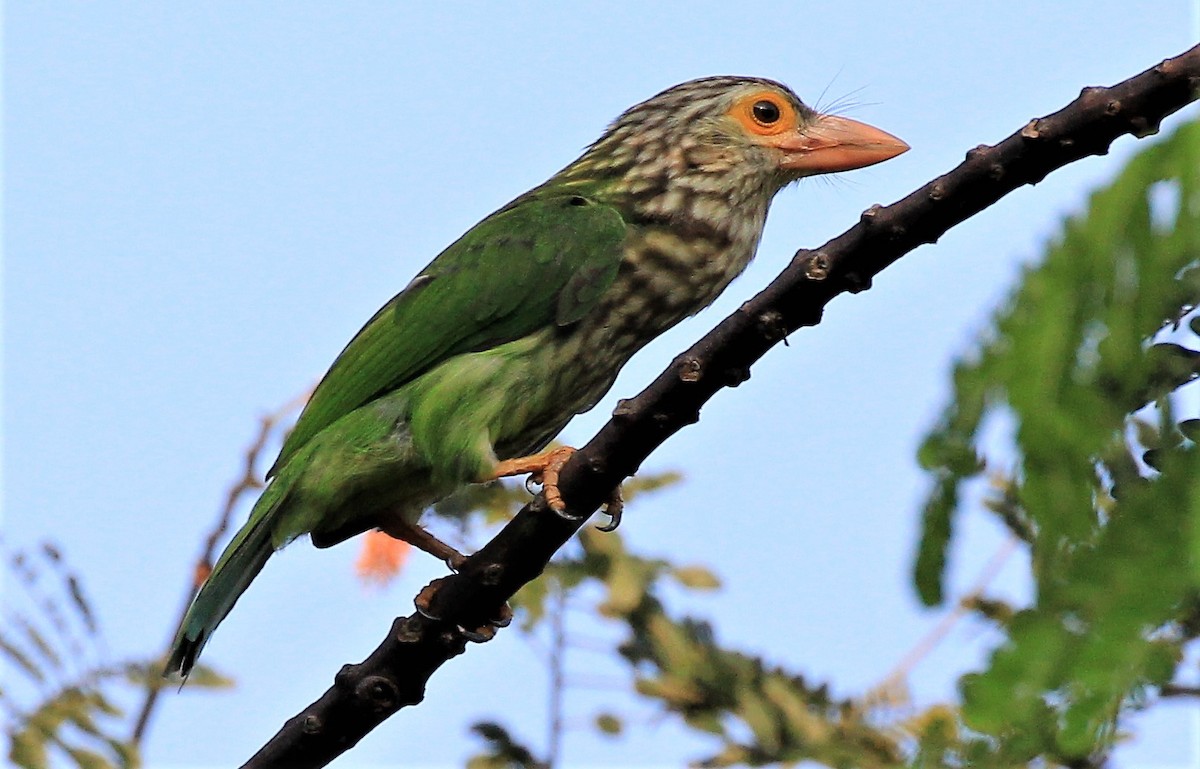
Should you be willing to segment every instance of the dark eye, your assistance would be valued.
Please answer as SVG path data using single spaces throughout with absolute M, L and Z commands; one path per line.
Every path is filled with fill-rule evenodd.
M 778 121 L 781 117 L 781 113 L 778 105 L 771 101 L 765 100 L 760 100 L 753 104 L 752 109 L 752 113 L 756 121 L 764 125 L 771 125 Z

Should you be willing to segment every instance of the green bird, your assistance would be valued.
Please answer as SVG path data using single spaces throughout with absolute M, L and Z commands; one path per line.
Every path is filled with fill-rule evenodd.
M 749 77 L 708 77 L 675 86 L 625 111 L 579 158 L 554 176 L 487 217 L 438 255 L 349 342 L 315 390 L 267 476 L 269 485 L 197 594 L 176 637 L 166 673 L 187 675 L 208 639 L 275 550 L 306 533 L 320 549 L 375 528 L 457 565 L 462 556 L 417 525 L 423 510 L 465 485 L 526 472 L 543 482 L 550 506 L 564 512 L 555 477 L 571 449 L 539 453 L 573 416 L 593 408 L 634 353 L 674 324 L 708 306 L 747 265 L 757 249 L 771 200 L 782 187 L 802 177 L 864 167 L 907 151 L 905 142 L 860 122 L 815 112 L 780 82 Z

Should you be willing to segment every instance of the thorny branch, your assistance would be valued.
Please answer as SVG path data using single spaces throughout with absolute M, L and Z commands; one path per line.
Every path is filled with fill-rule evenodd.
M 566 683 L 564 670 L 566 641 L 565 629 L 566 601 L 567 586 L 559 582 L 550 600 L 554 602 L 550 612 L 551 646 L 549 661 L 550 672 L 549 709 L 550 720 L 548 733 L 546 765 L 548 769 L 555 769 L 560 766 L 562 738 L 564 729 L 563 720 L 563 699 Z
M 280 422 L 301 408 L 311 395 L 312 387 L 272 412 L 261 418 L 257 436 L 245 451 L 242 475 L 231 484 L 222 508 L 214 525 L 204 539 L 201 551 L 194 565 L 191 578 L 176 622 L 168 638 L 168 648 L 163 657 L 170 652 L 169 646 L 181 627 L 187 610 L 203 582 L 212 570 L 217 550 L 229 527 L 234 510 L 243 495 L 264 486 L 256 469 L 257 462 L 272 432 Z M 143 739 L 163 686 L 152 676 L 146 688 L 143 701 L 129 741 L 135 746 L 139 745 Z
M 766 288 L 689 349 L 637 397 L 619 402 L 611 420 L 565 465 L 559 485 L 573 512 L 594 512 L 617 483 L 633 474 L 648 455 L 671 435 L 698 420 L 700 407 L 720 389 L 736 386 L 748 378 L 750 365 L 797 328 L 819 324 L 825 305 L 840 293 L 864 291 L 877 273 L 922 244 L 933 243 L 949 229 L 1026 184 L 1035 184 L 1054 170 L 1086 156 L 1104 154 L 1115 139 L 1127 133 L 1140 137 L 1153 134 L 1163 118 L 1200 97 L 1200 45 L 1111 88 L 1085 88 L 1075 101 L 1052 115 L 1034 120 L 997 145 L 973 148 L 961 165 L 888 207 L 872 206 L 855 226 L 815 251 L 799 250 L 787 268 Z M 247 762 L 246 767 L 319 767 L 328 764 L 400 708 L 421 702 L 428 677 L 446 661 L 464 651 L 466 643 L 460 627 L 478 627 L 524 584 L 538 576 L 553 554 L 582 526 L 550 513 L 540 495 L 465 564 L 460 573 L 438 580 L 426 613 L 397 618 L 381 645 L 362 663 L 343 666 L 327 693 L 284 724 L 281 730 Z

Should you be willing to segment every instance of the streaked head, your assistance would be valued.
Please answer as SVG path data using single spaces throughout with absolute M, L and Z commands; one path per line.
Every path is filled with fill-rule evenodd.
M 805 176 L 849 170 L 881 162 L 907 151 L 908 145 L 896 137 L 858 121 L 816 112 L 780 83 L 760 78 L 720 76 L 689 81 L 668 89 L 624 112 L 568 171 L 609 176 L 620 174 L 633 192 L 661 190 L 673 180 L 690 180 L 685 185 L 699 191 L 720 182 L 770 195 L 789 182 Z

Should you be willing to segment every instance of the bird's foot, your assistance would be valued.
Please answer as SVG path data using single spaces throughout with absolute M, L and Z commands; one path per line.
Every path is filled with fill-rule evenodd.
M 610 521 L 606 524 L 595 527 L 599 530 L 606 533 L 614 531 L 618 528 L 621 522 L 624 508 L 624 501 L 622 493 L 622 488 L 619 484 L 613 490 L 608 500 L 601 511 L 608 516 Z
M 384 533 L 396 539 L 404 541 L 421 550 L 445 562 L 452 571 L 458 572 L 466 560 L 466 556 L 453 547 L 445 543 L 423 528 L 417 525 L 409 523 L 401 518 L 397 517 L 383 521 L 379 528 Z
M 509 626 L 513 619 L 513 610 L 507 602 L 502 604 L 497 614 L 476 628 L 466 628 L 460 625 L 456 627 L 466 640 L 475 643 L 484 643 L 494 638 L 499 629 Z
M 504 460 L 497 463 L 489 480 L 529 473 L 531 482 L 542 485 L 547 504 L 559 515 L 570 520 L 577 520 L 566 512 L 566 507 L 558 487 L 559 474 L 566 461 L 577 451 L 573 447 L 561 446 L 537 454 Z
M 547 505 L 560 517 L 571 522 L 578 522 L 583 517 L 572 514 L 568 511 L 558 486 L 561 469 L 577 450 L 569 446 L 561 446 L 538 454 L 502 461 L 497 464 L 490 480 L 529 473 L 531 482 L 542 485 Z M 600 531 L 611 532 L 617 528 L 621 520 L 624 504 L 619 485 L 605 504 L 604 511 L 610 518 L 609 523 L 599 527 Z
M 469 628 L 458 625 L 457 629 L 468 642 L 483 643 L 494 638 L 498 630 L 508 626 L 513 621 L 513 611 L 510 605 L 504 602 L 495 616 L 490 618 L 477 627 Z M 414 601 L 414 605 L 418 613 L 428 619 L 442 622 L 442 618 L 433 613 L 430 608 L 434 597 L 446 578 L 440 578 L 433 581 L 419 592 Z

